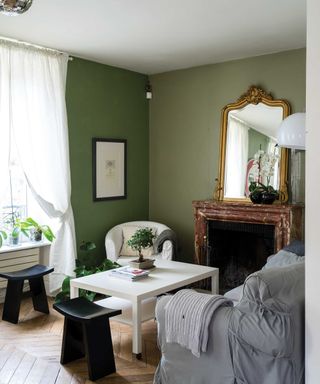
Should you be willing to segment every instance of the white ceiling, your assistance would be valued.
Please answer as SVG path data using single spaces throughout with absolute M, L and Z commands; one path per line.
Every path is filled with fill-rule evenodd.
M 0 15 L 0 35 L 58 49 L 83 58 L 140 72 L 150 74 L 218 62 L 304 47 L 306 39 L 306 0 L 147 0 L 35 0 L 28 13 L 14 17 Z

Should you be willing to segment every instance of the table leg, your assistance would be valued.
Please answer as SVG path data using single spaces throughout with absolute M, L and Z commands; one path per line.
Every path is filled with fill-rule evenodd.
M 71 299 L 79 297 L 79 288 L 77 287 L 73 287 L 71 283 L 70 284 L 70 297 Z
M 141 301 L 137 299 L 132 302 L 132 333 L 133 349 L 132 351 L 136 356 L 139 360 L 141 357 L 142 348 L 141 331 Z
M 217 271 L 214 271 L 211 277 L 211 284 L 212 294 L 219 294 L 219 270 L 215 270 Z

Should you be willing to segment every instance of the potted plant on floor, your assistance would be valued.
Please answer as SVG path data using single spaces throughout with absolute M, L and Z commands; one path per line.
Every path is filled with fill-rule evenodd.
M 100 272 L 120 267 L 119 264 L 110 260 L 106 259 L 98 266 L 88 266 L 82 263 L 77 258 L 76 263 L 76 269 L 74 270 L 76 277 L 81 277 L 86 276 Z M 56 303 L 69 300 L 70 298 L 70 281 L 73 277 L 67 276 L 62 283 L 61 291 L 56 295 L 55 300 Z M 95 250 L 96 246 L 94 242 L 88 241 L 82 241 L 79 248 L 82 253 L 88 258 L 91 252 Z M 79 290 L 80 297 L 83 297 L 92 302 L 95 299 L 96 293 L 82 289 Z
M 133 250 L 138 251 L 139 259 L 130 262 L 130 265 L 135 268 L 146 269 L 153 267 L 154 259 L 145 259 L 142 253 L 142 250 L 153 246 L 153 240 L 155 236 L 151 228 L 139 228 L 128 241 L 127 243 Z

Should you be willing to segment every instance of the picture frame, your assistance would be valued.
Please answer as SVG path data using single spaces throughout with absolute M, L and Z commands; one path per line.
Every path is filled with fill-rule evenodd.
M 127 199 L 127 139 L 92 138 L 92 152 L 93 174 L 93 201 L 100 201 L 120 199 Z

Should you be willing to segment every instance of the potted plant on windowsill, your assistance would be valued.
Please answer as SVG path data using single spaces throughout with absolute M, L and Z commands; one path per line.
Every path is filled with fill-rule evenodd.
M 7 239 L 7 235 L 5 231 L 4 230 L 0 230 L 0 249 L 2 246 L 3 242 Z
M 38 224 L 35 220 L 30 217 L 22 221 L 19 221 L 19 225 L 21 230 L 26 236 L 30 238 L 31 241 L 37 242 L 42 241 L 42 236 L 43 236 L 50 242 L 52 242 L 55 237 L 51 229 L 48 225 L 42 225 Z
M 133 250 L 138 251 L 139 258 L 136 260 L 130 262 L 130 265 L 135 268 L 146 269 L 153 267 L 154 259 L 145 259 L 142 253 L 142 250 L 153 246 L 153 239 L 156 237 L 153 233 L 151 228 L 139 228 L 128 241 L 127 243 Z
M 5 217 L 3 221 L 4 225 L 3 233 L 4 232 L 6 233 L 6 237 L 2 236 L 2 237 L 8 239 L 8 245 L 13 246 L 19 245 L 21 228 L 20 227 L 20 213 L 18 209 L 12 205 L 11 204 L 10 212 Z

